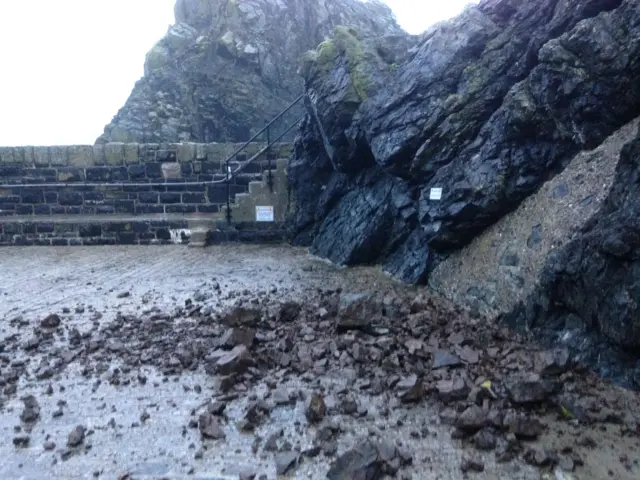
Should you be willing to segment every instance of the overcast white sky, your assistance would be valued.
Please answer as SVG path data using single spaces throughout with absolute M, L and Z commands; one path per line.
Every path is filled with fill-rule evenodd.
M 145 54 L 164 34 L 173 20 L 173 0 L 0 0 L 0 145 L 43 145 L 92 144 L 126 100 L 134 84 L 142 76 Z M 448 18 L 460 12 L 465 5 L 476 0 L 385 0 L 395 12 L 400 24 L 411 33 L 419 33 L 435 22 Z

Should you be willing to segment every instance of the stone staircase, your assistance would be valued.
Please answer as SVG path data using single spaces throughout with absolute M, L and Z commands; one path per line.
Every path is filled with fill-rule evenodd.
M 243 181 L 248 179 L 245 192 L 241 192 L 231 196 L 230 208 L 231 224 L 227 221 L 228 212 L 225 206 L 218 214 L 192 216 L 187 219 L 190 232 L 189 247 L 203 247 L 211 243 L 218 243 L 236 238 L 241 231 L 245 241 L 251 241 L 251 236 L 255 237 L 255 241 L 273 240 L 282 237 L 282 226 L 286 213 L 288 202 L 288 196 L 286 170 L 288 160 L 285 157 L 271 161 L 271 170 L 267 160 L 257 161 L 247 166 L 247 170 L 238 175 L 237 180 Z M 256 207 L 273 207 L 273 222 L 259 222 L 256 215 Z M 268 180 L 271 174 L 271 188 Z

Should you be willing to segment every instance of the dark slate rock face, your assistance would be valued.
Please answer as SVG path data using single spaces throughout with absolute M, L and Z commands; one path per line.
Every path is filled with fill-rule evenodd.
M 540 287 L 530 298 L 505 317 L 506 321 L 517 327 L 531 327 L 551 343 L 564 342 L 575 348 L 580 360 L 599 369 L 601 373 L 615 378 L 630 386 L 640 388 L 640 363 L 637 359 L 640 352 L 640 131 L 636 140 L 626 145 L 622 151 L 614 185 L 604 206 L 594 221 L 587 225 L 576 239 L 550 257 L 542 274 Z M 623 351 L 615 349 L 612 345 L 623 346 Z
M 294 244 L 311 245 L 314 252 L 344 264 L 376 262 L 406 282 L 424 282 L 432 265 L 449 252 L 468 244 L 474 236 L 512 210 L 579 151 L 597 146 L 604 138 L 639 114 L 640 108 L 640 4 L 634 1 L 612 0 L 562 1 L 486 0 L 467 8 L 457 19 L 437 25 L 419 37 L 371 39 L 352 30 L 338 32 L 333 43 L 325 42 L 305 57 L 302 72 L 309 97 L 310 120 L 301 127 L 291 165 L 291 186 L 297 201 L 289 222 Z M 432 201 L 429 194 L 434 187 L 442 188 L 442 199 Z
M 324 40 L 337 25 L 353 26 L 373 35 L 396 34 L 402 33 L 389 8 L 381 2 L 362 2 L 358 0 L 289 0 L 282 2 L 271 0 L 234 1 L 230 0 L 177 0 L 175 7 L 176 24 L 170 27 L 166 35 L 147 53 L 144 77 L 137 82 L 128 100 L 106 128 L 98 143 L 113 141 L 158 143 L 184 141 L 207 142 L 244 141 L 259 130 L 302 92 L 301 81 L 296 72 L 301 54 Z M 302 109 L 292 110 L 285 120 L 290 123 L 302 115 Z M 287 122 L 275 126 L 283 131 Z

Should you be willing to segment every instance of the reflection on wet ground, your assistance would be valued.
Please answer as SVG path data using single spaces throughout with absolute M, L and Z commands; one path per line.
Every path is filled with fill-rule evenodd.
M 342 342 L 301 325 L 293 342 L 308 342 L 312 366 L 304 372 L 280 356 L 275 364 L 256 365 L 230 387 L 221 385 L 221 376 L 204 370 L 205 361 L 186 361 L 181 351 L 191 351 L 199 360 L 211 352 L 197 352 L 219 326 L 207 323 L 214 313 L 232 305 L 263 306 L 274 300 L 308 302 L 321 290 L 341 288 L 348 292 L 418 290 L 399 286 L 373 268 L 339 269 L 307 255 L 303 250 L 286 247 L 228 246 L 199 250 L 175 247 L 12 248 L 0 250 L 0 264 L 3 274 L 0 286 L 0 337 L 6 339 L 0 351 L 3 393 L 0 397 L 0 479 L 214 479 L 275 478 L 290 452 L 300 452 L 300 464 L 288 470 L 286 478 L 323 479 L 336 458 L 363 438 L 381 439 L 409 452 L 411 463 L 398 470 L 398 478 L 429 479 L 462 479 L 460 467 L 464 454 L 440 418 L 440 406 L 430 401 L 401 406 L 395 394 L 371 392 L 366 362 L 354 366 L 351 356 L 358 357 L 353 349 L 344 349 Z M 475 474 L 478 479 L 539 479 L 539 470 L 521 462 L 496 463 L 494 455 L 478 451 L 484 470 Z M 220 423 L 224 439 L 203 439 L 197 424 L 214 397 L 223 405 Z M 291 337 L 273 318 L 272 329 L 255 335 L 261 349 L 256 358 L 271 358 L 269 353 Z M 322 423 L 310 425 L 305 414 L 305 399 L 318 390 L 323 392 L 328 414 Z M 264 398 L 269 414 L 247 427 L 247 411 Z M 21 419 L 27 394 L 36 398 L 36 422 Z M 79 446 L 69 447 L 69 436 L 76 426 L 83 426 L 86 435 Z M 44 329 L 42 319 L 57 313 L 61 325 Z M 332 367 L 317 343 L 322 343 L 342 368 Z M 313 451 L 318 439 L 328 431 L 340 433 L 324 439 L 320 451 Z M 163 351 L 171 342 L 171 328 L 176 332 L 175 352 Z M 163 333 L 143 335 L 147 326 Z M 17 383 L 8 378 L 19 372 Z

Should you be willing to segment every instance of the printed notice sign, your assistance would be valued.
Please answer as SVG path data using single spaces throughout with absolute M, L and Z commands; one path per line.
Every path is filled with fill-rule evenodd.
M 274 206 L 256 206 L 256 221 L 261 222 L 274 222 Z
M 441 200 L 442 194 L 442 188 L 431 188 L 430 191 L 430 195 L 429 199 L 432 200 Z

